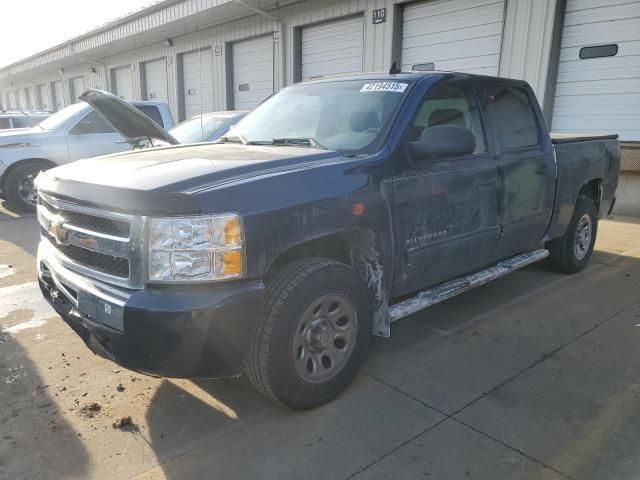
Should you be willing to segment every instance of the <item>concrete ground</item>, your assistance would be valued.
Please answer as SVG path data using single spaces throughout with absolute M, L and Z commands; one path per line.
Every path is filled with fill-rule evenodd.
M 640 479 L 640 327 L 640 219 L 624 218 L 601 222 L 597 250 L 587 271 L 570 277 L 548 271 L 543 264 L 530 267 L 394 324 L 391 339 L 374 339 L 363 371 L 348 390 L 333 403 L 309 412 L 292 412 L 272 405 L 254 392 L 245 378 L 223 381 L 186 381 L 151 378 L 122 369 L 92 354 L 81 341 L 42 301 L 35 281 L 34 258 L 39 230 L 33 217 L 18 218 L 1 209 L 0 220 L 0 479 L 70 478 L 214 479 L 489 479 Z M 113 428 L 112 423 L 130 415 L 133 424 L 123 429 Z

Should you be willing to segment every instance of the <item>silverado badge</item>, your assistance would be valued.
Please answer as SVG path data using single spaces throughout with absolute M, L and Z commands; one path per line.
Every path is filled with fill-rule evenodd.
M 63 244 L 66 242 L 68 235 L 68 231 L 63 226 L 62 222 L 52 222 L 50 225 L 50 231 L 53 236 L 58 244 Z

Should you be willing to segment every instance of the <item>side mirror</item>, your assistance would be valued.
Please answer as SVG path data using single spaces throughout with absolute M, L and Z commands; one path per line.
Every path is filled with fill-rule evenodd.
M 475 151 L 476 143 L 474 134 L 468 129 L 463 127 L 451 125 L 439 125 L 425 128 L 421 135 L 420 140 L 411 142 L 413 152 L 415 160 L 425 160 L 442 159 L 460 157 L 471 154 Z
M 95 126 L 93 122 L 89 121 L 80 121 L 73 129 L 72 134 L 80 135 L 85 134 L 91 134 L 96 132 Z

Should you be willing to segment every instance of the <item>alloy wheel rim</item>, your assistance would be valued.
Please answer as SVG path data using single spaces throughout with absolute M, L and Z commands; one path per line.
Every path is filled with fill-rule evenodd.
M 588 214 L 584 214 L 578 221 L 574 239 L 574 254 L 577 260 L 582 260 L 587 254 L 590 247 L 592 236 L 592 223 L 591 218 Z
M 339 294 L 327 294 L 312 302 L 302 315 L 295 331 L 292 349 L 293 362 L 296 372 L 301 379 L 309 383 L 318 383 L 327 381 L 339 373 L 347 362 L 354 349 L 355 345 L 357 326 L 357 317 L 351 301 L 347 296 Z
M 23 177 L 20 181 L 18 187 L 18 192 L 21 199 L 23 201 L 29 205 L 34 206 L 37 204 L 37 191 L 35 187 L 34 180 L 35 174 L 28 174 Z

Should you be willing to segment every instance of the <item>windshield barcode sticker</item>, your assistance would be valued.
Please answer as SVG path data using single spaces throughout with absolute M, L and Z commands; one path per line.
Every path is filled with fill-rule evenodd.
M 378 82 L 374 83 L 368 83 L 362 86 L 360 92 L 396 92 L 400 93 L 404 92 L 408 85 L 407 83 L 395 82 Z

